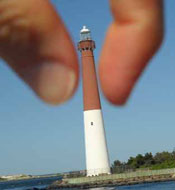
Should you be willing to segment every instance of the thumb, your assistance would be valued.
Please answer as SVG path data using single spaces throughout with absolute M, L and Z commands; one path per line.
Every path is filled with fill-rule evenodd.
M 54 104 L 58 104 L 63 102 L 70 98 L 75 90 L 78 82 L 78 62 L 76 53 L 71 40 L 60 18 L 48 0 L 36 0 L 24 0 L 2 0 L 0 3 L 0 55 L 10 66 L 36 93 L 40 98 L 49 103 Z

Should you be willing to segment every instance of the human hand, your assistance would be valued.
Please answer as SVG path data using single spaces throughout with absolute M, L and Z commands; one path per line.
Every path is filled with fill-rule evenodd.
M 112 13 L 113 13 L 114 21 L 109 28 L 107 34 L 104 45 L 102 50 L 99 67 L 101 83 L 102 88 L 105 95 L 111 102 L 115 104 L 122 105 L 126 102 L 133 88 L 144 69 L 161 44 L 163 37 L 163 4 L 162 0 L 110 0 Z
M 54 104 L 58 104 L 67 100 L 72 96 L 76 89 L 78 82 L 79 73 L 78 68 L 78 61 L 76 51 L 63 23 L 51 4 L 49 0 L 0 0 L 0 55 L 9 65 L 36 93 L 40 98 L 49 103 Z M 112 103 L 120 105 L 125 103 L 134 85 L 150 59 L 158 48 L 162 40 L 163 34 L 163 9 L 161 0 L 110 0 L 111 6 L 114 17 L 114 21 L 109 28 L 100 59 L 99 68 L 101 86 L 105 95 Z

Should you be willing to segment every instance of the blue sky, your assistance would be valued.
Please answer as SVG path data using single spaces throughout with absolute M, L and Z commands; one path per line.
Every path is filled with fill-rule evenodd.
M 0 175 L 21 173 L 32 174 L 38 174 L 53 173 L 74 170 L 85 169 L 84 141 L 82 93 L 81 82 L 78 90 L 72 100 L 65 104 L 58 107 L 52 107 L 40 101 L 33 93 L 11 70 L 2 60 L 0 63 L 0 74 L 1 78 L 0 83 L 1 94 L 0 105 Z M 162 46 L 160 50 L 152 60 L 151 63 L 137 85 L 127 105 L 124 108 L 111 106 L 104 98 L 102 94 L 101 95 L 107 138 L 111 162 L 117 159 L 124 160 L 139 153 L 151 152 L 155 153 L 162 150 L 172 151 L 175 146 L 174 136 L 175 132 L 175 88 L 174 84 L 175 78 L 175 42 L 174 38 L 175 30 L 175 21 L 174 16 L 175 4 L 174 0 L 165 1 L 165 38 Z M 97 62 L 99 56 L 106 30 L 112 19 L 107 1 L 105 0 L 96 1 L 92 0 L 85 1 L 79 0 L 51 0 L 60 13 L 71 33 L 75 46 L 79 39 L 79 31 L 83 25 L 87 25 L 92 31 L 92 35 L 96 43 L 95 58 Z

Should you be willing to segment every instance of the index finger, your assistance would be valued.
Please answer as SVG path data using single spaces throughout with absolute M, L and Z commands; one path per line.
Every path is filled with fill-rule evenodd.
M 109 100 L 111 102 L 115 104 L 121 105 L 125 103 L 133 88 L 144 69 L 148 62 L 154 54 L 159 47 L 161 43 L 163 36 L 163 5 L 162 0 L 111 0 L 110 3 L 114 21 L 109 28 L 106 37 L 102 51 L 99 68 L 101 86 L 103 91 L 105 95 Z

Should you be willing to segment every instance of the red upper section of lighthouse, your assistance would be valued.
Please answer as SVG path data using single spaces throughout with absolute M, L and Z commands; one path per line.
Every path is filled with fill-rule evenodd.
M 93 51 L 95 48 L 95 43 L 91 38 L 90 31 L 85 27 L 81 30 L 80 37 L 80 41 L 78 44 L 78 49 L 81 53 L 82 66 L 83 84 L 83 92 L 84 110 L 86 111 L 88 110 L 101 109 L 100 99 L 99 94 L 97 81 L 95 65 Z
M 88 40 L 84 41 L 80 41 L 78 45 L 78 49 L 79 51 L 90 50 L 94 50 L 95 48 L 95 42 L 92 40 Z

